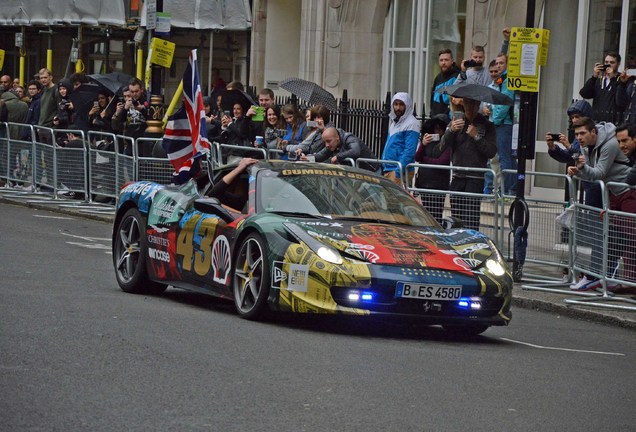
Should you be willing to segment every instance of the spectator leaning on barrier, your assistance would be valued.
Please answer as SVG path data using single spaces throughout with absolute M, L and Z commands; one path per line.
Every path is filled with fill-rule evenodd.
M 568 175 L 590 180 L 600 180 L 606 183 L 611 182 L 624 183 L 631 168 L 630 159 L 622 153 L 616 138 L 615 127 L 612 123 L 606 123 L 602 122 L 595 125 L 593 120 L 589 118 L 582 118 L 574 124 L 576 137 L 583 147 L 583 152 L 575 166 L 568 168 Z M 636 282 L 636 249 L 636 225 L 633 218 L 626 220 L 617 220 L 616 224 L 621 231 L 623 243 L 619 249 L 623 251 L 624 277 L 631 282 Z M 613 185 L 608 187 L 610 198 L 610 209 L 630 213 L 636 214 L 636 191 L 625 186 Z M 615 263 L 608 263 L 608 268 L 612 268 Z M 581 289 L 592 289 L 591 285 Z
M 37 125 L 37 122 L 40 115 L 40 103 L 42 84 L 38 81 L 34 80 L 29 82 L 27 87 L 30 98 L 29 106 L 26 118 L 24 123 L 31 125 Z M 30 130 L 24 127 L 21 134 L 21 139 L 26 140 L 31 140 L 31 135 Z
M 590 117 L 592 113 L 592 108 L 586 100 L 578 100 L 573 102 L 567 110 L 569 127 L 567 134 L 547 132 L 545 136 L 549 156 L 558 161 L 566 164 L 566 174 L 568 167 L 574 166 L 582 150 L 580 144 L 574 135 L 573 124 L 578 122 L 582 117 Z M 602 265 L 602 226 L 595 212 L 589 212 L 584 214 L 584 223 L 588 229 L 586 234 L 590 239 L 592 250 L 590 264 L 591 268 L 600 269 Z M 601 186 L 597 182 L 581 181 L 581 187 L 583 194 L 582 202 L 586 205 L 600 210 L 603 206 L 603 200 Z M 577 290 L 595 280 L 594 276 L 588 274 L 582 276 L 578 281 L 570 286 L 571 289 Z M 570 190 L 569 186 L 566 182 L 564 201 L 569 202 L 571 198 L 569 194 Z M 569 230 L 565 229 L 562 235 L 562 243 L 568 243 Z M 558 135 L 559 139 L 555 141 L 553 135 Z
M 636 152 L 633 150 L 636 150 L 636 124 L 630 124 L 624 123 L 616 128 L 616 137 L 621 150 L 629 159 L 632 165 L 632 166 L 625 180 L 626 183 L 632 186 L 636 186 Z
M 388 135 L 382 155 L 383 160 L 397 161 L 401 163 L 401 169 L 406 171 L 406 166 L 414 162 L 418 145 L 420 125 L 414 114 L 413 102 L 409 94 L 405 92 L 398 92 L 393 96 L 389 116 L 389 124 Z M 384 176 L 389 179 L 400 185 L 402 184 L 400 169 L 396 164 L 387 164 L 383 166 Z M 408 173 L 406 184 L 410 185 L 415 171 L 411 168 Z
M 320 151 L 324 148 L 324 144 L 322 140 L 322 133 L 326 128 L 335 126 L 330 119 L 330 111 L 325 105 L 314 105 L 309 111 L 309 116 L 308 120 L 316 123 L 315 129 L 309 134 L 303 142 L 294 147 L 287 146 L 288 151 L 295 151 L 299 156 L 303 154 L 305 155 L 314 154 Z
M 358 158 L 375 159 L 372 151 L 353 134 L 345 131 L 339 128 L 329 127 L 322 132 L 322 139 L 325 146 L 322 150 L 315 154 L 315 161 L 336 164 L 347 164 L 346 159 L 351 159 L 355 162 Z M 361 162 L 360 167 L 377 173 L 379 169 L 375 164 L 366 162 Z

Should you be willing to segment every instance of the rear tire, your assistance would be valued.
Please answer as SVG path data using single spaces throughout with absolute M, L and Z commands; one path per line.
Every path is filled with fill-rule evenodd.
M 251 320 L 263 319 L 268 311 L 267 306 L 270 279 L 269 274 L 269 264 L 265 244 L 261 236 L 255 232 L 245 238 L 240 247 L 235 262 L 235 269 L 233 279 L 234 302 L 238 314 L 243 318 Z
M 145 232 L 145 223 L 137 208 L 131 208 L 124 214 L 116 228 L 112 248 L 113 262 L 117 281 L 121 289 L 128 293 L 157 295 L 164 292 L 167 286 L 149 279 L 147 269 L 148 247 Z

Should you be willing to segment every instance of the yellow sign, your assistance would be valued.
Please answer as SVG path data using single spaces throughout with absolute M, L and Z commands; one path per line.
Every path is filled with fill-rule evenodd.
M 509 89 L 531 92 L 538 92 L 539 80 L 539 66 L 545 65 L 547 61 L 548 47 L 550 34 L 549 30 L 538 28 L 513 27 L 511 30 L 510 45 L 508 55 L 508 79 L 507 83 Z
M 3 68 L 5 56 L 5 50 L 0 49 L 0 70 L 4 69 Z
M 539 92 L 539 81 L 538 77 L 525 77 L 511 76 L 509 75 L 507 79 L 507 86 L 509 90 L 521 91 L 530 92 Z
M 161 39 L 157 38 L 152 38 L 151 45 L 150 63 L 158 65 L 166 68 L 170 68 L 171 66 L 175 49 L 175 43 Z

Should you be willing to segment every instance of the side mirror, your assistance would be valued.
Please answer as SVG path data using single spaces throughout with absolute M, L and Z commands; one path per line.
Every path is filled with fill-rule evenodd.
M 195 210 L 205 213 L 214 214 L 219 216 L 223 220 L 227 223 L 229 223 L 235 220 L 236 216 L 231 212 L 222 206 L 219 200 L 216 198 L 204 197 L 206 198 L 201 198 L 194 201 L 194 206 Z
M 462 220 L 458 218 L 451 216 L 447 216 L 442 219 L 442 227 L 446 230 L 450 229 L 463 228 L 464 224 Z

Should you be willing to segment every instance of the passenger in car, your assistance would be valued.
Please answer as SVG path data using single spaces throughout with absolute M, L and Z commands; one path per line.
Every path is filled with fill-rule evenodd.
M 224 176 L 220 181 L 216 182 L 207 194 L 210 197 L 217 198 L 222 204 L 232 208 L 241 213 L 248 197 L 247 183 L 243 185 L 236 184 L 240 179 L 241 174 L 250 166 L 259 161 L 257 159 L 245 157 L 241 159 L 238 165 L 231 171 Z

